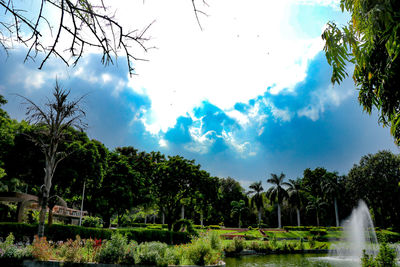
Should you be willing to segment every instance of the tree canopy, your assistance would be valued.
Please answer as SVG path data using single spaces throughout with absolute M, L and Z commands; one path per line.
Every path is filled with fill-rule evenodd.
M 400 145 L 400 63 L 399 59 L 400 49 L 400 2 L 396 0 L 382 1 L 378 0 L 365 0 L 361 1 L 349 0 L 341 0 L 341 9 L 350 13 L 351 18 L 346 26 L 340 27 L 333 22 L 329 22 L 322 36 L 325 41 L 324 49 L 328 63 L 332 66 L 333 70 L 331 79 L 333 83 L 340 83 L 348 76 L 347 67 L 349 63 L 354 66 L 353 80 L 359 92 L 359 101 L 366 112 L 371 113 L 373 109 L 377 108 L 379 112 L 379 122 L 386 126 L 391 126 L 391 133 L 394 137 L 396 144 Z

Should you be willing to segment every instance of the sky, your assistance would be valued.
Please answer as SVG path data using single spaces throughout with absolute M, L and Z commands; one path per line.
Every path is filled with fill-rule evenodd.
M 130 77 L 122 54 L 113 65 L 101 66 L 101 56 L 95 51 L 87 51 L 76 67 L 67 67 L 58 59 L 51 57 L 42 70 L 38 69 L 40 60 L 23 62 L 27 49 L 18 45 L 7 55 L 0 50 L 0 92 L 9 102 L 4 107 L 12 117 L 20 120 L 24 118 L 24 107 L 15 92 L 42 104 L 54 88 L 55 79 L 75 97 L 86 94 L 83 106 L 86 111 L 89 137 L 101 141 L 110 149 L 120 146 L 131 146 L 144 151 L 160 151 L 168 155 L 181 155 L 189 159 L 193 159 L 214 176 L 235 178 L 245 187 L 257 180 L 265 184 L 271 173 L 285 173 L 288 178 L 302 177 L 303 169 L 321 167 L 344 174 L 365 155 L 385 149 L 398 153 L 388 129 L 379 125 L 376 111 L 371 115 L 366 114 L 358 103 L 356 90 L 350 77 L 341 84 L 333 86 L 330 81 L 331 69 L 325 59 L 321 34 L 328 20 L 343 26 L 350 16 L 341 12 L 338 0 L 292 0 L 276 1 L 254 0 L 209 0 L 207 6 L 198 1 L 198 7 L 208 15 L 199 14 L 200 30 L 190 0 L 161 0 L 131 1 L 116 0 L 109 2 L 119 22 L 128 29 L 144 28 L 154 21 L 147 33 L 150 40 L 144 44 L 149 48 L 147 52 L 135 47 L 135 55 L 148 60 L 135 62 L 136 75 Z

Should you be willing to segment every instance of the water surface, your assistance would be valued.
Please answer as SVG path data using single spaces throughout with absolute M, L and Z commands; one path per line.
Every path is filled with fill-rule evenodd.
M 270 267 L 274 266 L 281 267 L 279 266 L 292 267 L 304 266 L 307 267 L 350 267 L 359 266 L 360 263 L 349 260 L 345 260 L 334 257 L 327 257 L 327 255 L 319 254 L 309 254 L 305 255 L 301 254 L 285 254 L 283 255 L 265 255 L 261 256 L 257 255 L 245 256 L 234 258 L 229 257 L 225 258 L 226 266 L 229 267 L 264 267 L 268 266 Z

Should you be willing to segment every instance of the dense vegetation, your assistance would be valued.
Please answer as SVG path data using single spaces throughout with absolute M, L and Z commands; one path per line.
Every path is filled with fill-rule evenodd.
M 400 226 L 400 207 L 395 203 L 399 203 L 400 157 L 387 151 L 365 156 L 345 175 L 340 176 L 323 168 L 309 169 L 304 170 L 303 177 L 296 179 L 286 179 L 285 174 L 259 177 L 268 181 L 272 188 L 266 193 L 259 182 L 252 185 L 248 194 L 235 179 L 214 177 L 204 170 L 193 160 L 189 160 L 179 156 L 166 156 L 158 152 L 143 152 L 131 147 L 119 147 L 111 151 L 98 141 L 89 139 L 85 132 L 68 128 L 64 139 L 60 145 L 61 151 L 74 152 L 59 164 L 53 178 L 53 186 L 49 196 L 57 195 L 63 198 L 70 207 L 80 208 L 83 183 L 86 187 L 84 208 L 93 216 L 101 217 L 103 227 L 107 227 L 112 223 L 125 226 L 148 221 L 168 224 L 170 230 L 174 222 L 184 217 L 192 220 L 197 224 L 235 226 L 248 226 L 277 227 L 279 217 L 282 225 L 315 225 L 336 226 L 336 222 L 347 217 L 359 199 L 364 199 L 370 208 L 377 226 L 387 228 Z M 26 192 L 37 196 L 43 181 L 44 158 L 39 148 L 26 137 L 35 132 L 39 126 L 11 119 L 5 111 L 0 108 L 0 192 Z M 1 204 L 1 221 L 14 220 L 16 206 Z M 5 99 L 1 97 L 1 103 L 5 104 Z M 278 207 L 282 216 L 278 216 Z

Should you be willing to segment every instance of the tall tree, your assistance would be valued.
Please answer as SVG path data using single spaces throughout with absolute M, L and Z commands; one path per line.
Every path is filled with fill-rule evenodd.
M 82 97 L 72 101 L 68 99 L 70 92 L 60 88 L 57 81 L 53 93 L 54 99 L 47 102 L 45 107 L 41 107 L 26 97 L 20 96 L 26 101 L 27 107 L 26 112 L 27 120 L 31 123 L 40 126 L 39 131 L 29 136 L 32 141 L 39 146 L 45 157 L 45 169 L 44 182 L 41 188 L 41 207 L 38 234 L 41 238 L 44 234 L 44 226 L 48 199 L 52 184 L 52 180 L 56 169 L 61 160 L 66 158 L 68 154 L 64 151 L 59 151 L 59 145 L 61 141 L 65 139 L 65 132 L 70 127 L 81 129 L 86 125 L 83 121 L 85 113 L 79 106 Z
M 241 228 L 241 224 L 242 222 L 241 220 L 243 212 L 246 210 L 246 204 L 244 200 L 239 200 L 241 201 L 233 201 L 231 202 L 232 210 L 232 215 L 238 215 L 238 227 Z
M 302 187 L 301 182 L 302 181 L 298 180 L 289 179 L 289 182 L 285 183 L 288 187 L 287 190 L 289 197 L 289 203 L 296 209 L 297 221 L 297 225 L 299 226 L 301 225 L 300 214 L 301 202 L 303 191 Z
M 320 217 L 319 217 L 325 206 L 327 206 L 327 204 L 323 199 L 322 197 L 317 196 L 309 195 L 308 199 L 309 201 L 307 206 L 306 209 L 310 211 L 313 210 L 315 211 L 316 215 L 317 226 L 321 225 L 320 224 Z
M 359 92 L 359 101 L 366 112 L 371 113 L 374 107 L 380 111 L 379 122 L 386 126 L 391 126 L 391 133 L 394 137 L 396 144 L 400 144 L 400 81 L 399 77 L 400 69 L 400 20 L 398 19 L 400 11 L 400 1 L 396 0 L 383 1 L 379 0 L 360 1 L 350 0 L 340 0 L 341 9 L 350 13 L 351 18 L 346 26 L 340 28 L 333 22 L 329 22 L 322 36 L 325 41 L 324 49 L 328 63 L 333 67 L 333 73 L 331 79 L 333 83 L 339 83 L 348 75 L 346 71 L 348 63 L 354 64 L 353 80 Z
M 279 176 L 275 174 L 271 173 L 271 178 L 267 179 L 267 182 L 272 184 L 272 186 L 268 189 L 266 194 L 271 201 L 274 202 L 276 201 L 278 208 L 278 228 L 282 228 L 281 217 L 281 206 L 283 199 L 287 198 L 288 197 L 288 193 L 287 192 L 283 187 L 284 184 L 285 186 L 284 178 L 285 180 L 285 174 L 281 173 Z
M 255 182 L 250 185 L 249 187 L 251 190 L 246 194 L 251 195 L 251 197 L 250 202 L 251 206 L 255 206 L 257 210 L 258 216 L 258 224 L 260 227 L 261 221 L 261 217 L 263 205 L 263 196 L 262 192 L 263 192 L 262 182 L 260 180 L 259 182 Z
M 339 227 L 339 217 L 338 210 L 337 199 L 339 188 L 338 176 L 337 173 L 333 173 L 329 172 L 326 176 L 322 183 L 322 187 L 327 198 L 333 199 L 334 206 L 335 216 L 336 227 Z

